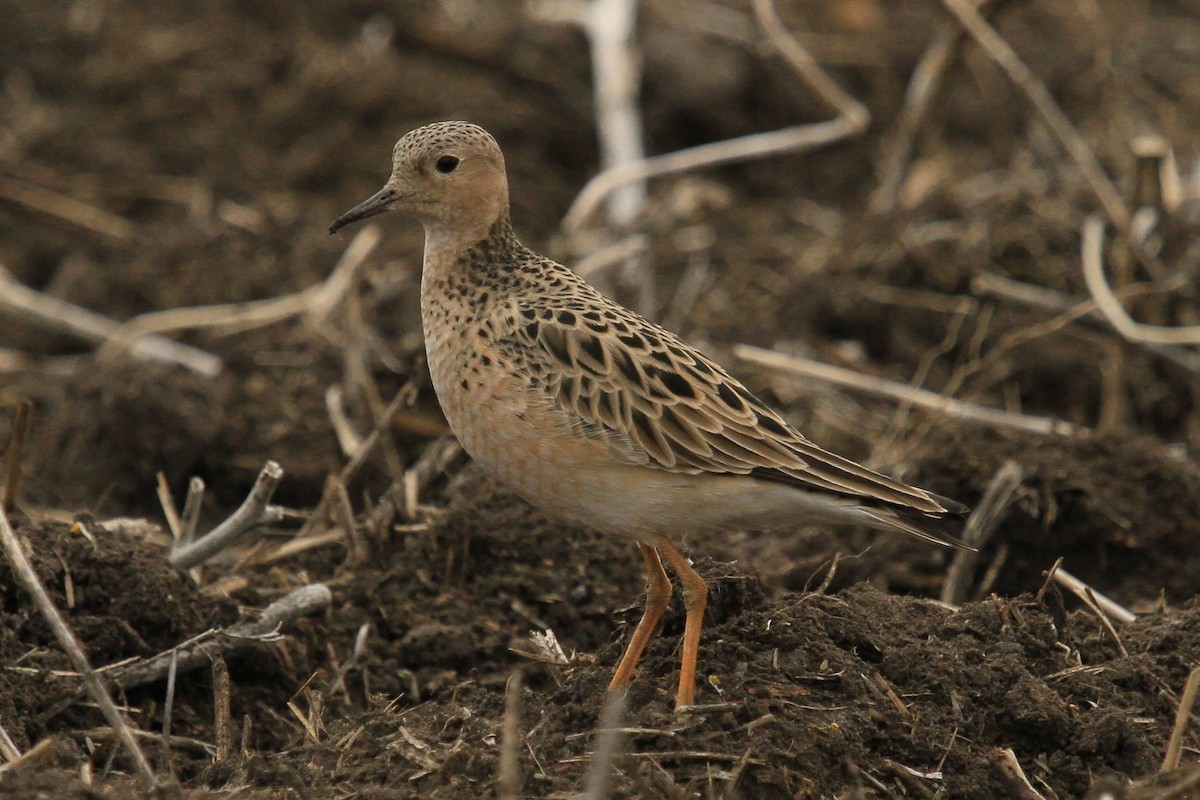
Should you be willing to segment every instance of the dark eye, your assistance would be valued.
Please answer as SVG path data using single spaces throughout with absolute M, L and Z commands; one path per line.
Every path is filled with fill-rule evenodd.
M 450 155 L 445 155 L 438 158 L 435 163 L 435 167 L 438 172 L 444 174 L 448 174 L 454 171 L 458 166 L 460 162 L 460 158 Z

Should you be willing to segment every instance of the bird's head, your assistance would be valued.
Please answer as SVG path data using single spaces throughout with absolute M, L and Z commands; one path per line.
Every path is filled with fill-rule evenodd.
M 331 234 L 347 225 L 387 211 L 398 211 L 417 218 L 430 230 L 440 229 L 453 230 L 463 235 L 486 232 L 494 222 L 508 212 L 508 188 L 503 155 L 495 139 L 481 127 L 467 122 L 439 122 L 413 130 L 398 141 L 393 150 L 392 175 L 381 190 L 334 220 L 329 229 Z

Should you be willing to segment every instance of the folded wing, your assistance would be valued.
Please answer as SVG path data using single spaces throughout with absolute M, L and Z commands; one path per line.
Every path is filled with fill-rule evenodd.
M 514 344 L 510 352 L 521 357 L 530 381 L 573 428 L 604 441 L 620 458 L 634 464 L 692 474 L 746 475 L 854 498 L 908 515 L 936 517 L 965 513 L 966 506 L 895 480 L 816 446 L 760 401 L 724 369 L 664 329 L 614 304 L 587 303 L 565 297 L 560 307 L 547 306 L 544 298 L 527 306 L 515 305 L 497 322 Z

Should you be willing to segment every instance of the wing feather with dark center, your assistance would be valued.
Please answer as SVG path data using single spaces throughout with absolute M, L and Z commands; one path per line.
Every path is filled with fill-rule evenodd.
M 749 475 L 908 510 L 933 517 L 963 513 L 965 506 L 882 475 L 814 445 L 715 363 L 662 328 L 610 302 L 583 283 L 573 286 L 574 296 L 537 299 L 537 311 L 518 305 L 507 310 L 495 328 L 505 332 L 508 353 L 519 369 L 524 365 L 551 407 L 562 413 L 574 429 L 605 442 L 618 457 L 630 463 L 691 474 Z

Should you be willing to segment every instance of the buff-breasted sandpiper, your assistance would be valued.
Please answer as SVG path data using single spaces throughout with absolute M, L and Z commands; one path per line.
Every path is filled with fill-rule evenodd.
M 676 706 L 693 705 L 697 656 L 707 588 L 674 541 L 726 528 L 771 528 L 818 520 L 900 531 L 943 544 L 956 543 L 921 526 L 916 520 L 964 513 L 965 506 L 878 473 L 816 446 L 714 362 L 668 331 L 608 299 L 567 268 L 522 246 L 510 226 L 508 185 L 502 151 L 491 134 L 471 123 L 445 121 L 413 130 L 395 144 L 391 176 L 382 190 L 333 221 L 330 231 L 389 210 L 418 218 L 426 232 L 420 304 L 431 379 L 448 423 L 466 451 L 491 474 L 541 510 L 638 543 L 648 574 L 644 613 L 612 678 L 610 690 L 627 684 L 669 601 L 672 588 L 661 561 L 669 563 L 683 585 L 686 615 Z

